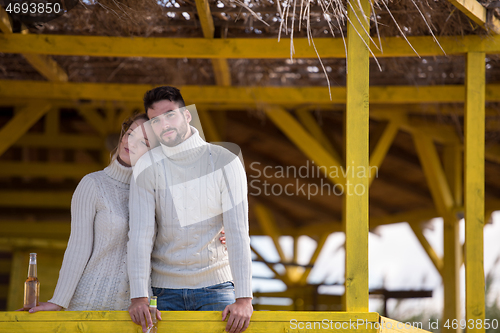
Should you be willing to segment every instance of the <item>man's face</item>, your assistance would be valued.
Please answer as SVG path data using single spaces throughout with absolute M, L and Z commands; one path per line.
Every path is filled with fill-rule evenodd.
M 189 124 L 191 120 L 191 116 L 187 109 L 180 109 L 178 103 L 167 100 L 163 100 L 155 103 L 148 109 L 148 115 L 150 119 L 151 125 L 155 134 L 161 143 L 167 146 L 172 147 L 178 145 L 189 137 L 191 133 L 191 130 Z

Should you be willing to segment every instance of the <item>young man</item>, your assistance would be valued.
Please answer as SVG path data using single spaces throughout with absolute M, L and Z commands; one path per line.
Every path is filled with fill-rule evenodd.
M 222 147 L 209 144 L 202 139 L 196 129 L 189 124 L 192 118 L 178 89 L 171 87 L 159 87 L 145 93 L 144 104 L 153 130 L 161 145 L 139 159 L 132 178 L 130 192 L 130 225 L 128 249 L 128 269 L 132 302 L 129 312 L 133 321 L 146 329 L 146 324 L 151 325 L 148 303 L 149 281 L 158 301 L 158 310 L 187 311 L 191 310 L 222 311 L 222 321 L 229 315 L 226 331 L 243 332 L 248 326 L 253 310 L 251 303 L 251 260 L 248 230 L 248 208 L 246 175 L 238 157 Z M 227 248 L 217 240 L 223 227 L 225 231 Z

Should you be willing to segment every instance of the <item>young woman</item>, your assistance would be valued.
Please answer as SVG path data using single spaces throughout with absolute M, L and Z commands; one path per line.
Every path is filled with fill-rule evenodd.
M 128 208 L 130 179 L 132 175 L 132 165 L 147 151 L 150 145 L 146 135 L 135 135 L 140 132 L 147 134 L 144 124 L 148 119 L 145 113 L 130 118 L 123 122 L 119 143 L 109 166 L 102 170 L 87 175 L 81 180 L 74 193 L 71 205 L 71 234 L 65 253 L 56 288 L 52 299 L 29 310 L 30 314 L 39 311 L 56 311 L 64 309 L 77 311 L 94 310 L 127 310 L 130 304 L 129 285 L 127 273 L 126 254 L 129 228 L 128 224 L 129 212 Z M 225 244 L 225 238 L 220 240 Z M 154 135 L 148 136 L 153 139 Z

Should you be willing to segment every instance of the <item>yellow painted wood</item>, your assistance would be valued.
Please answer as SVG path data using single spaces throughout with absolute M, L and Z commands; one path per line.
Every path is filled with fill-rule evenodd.
M 37 54 L 32 54 L 24 53 L 23 56 L 30 64 L 30 65 L 46 78 L 50 81 L 59 82 L 68 82 L 68 76 L 66 72 L 59 66 L 57 62 L 47 55 Z
M 286 106 L 307 103 L 312 103 L 320 105 L 342 104 L 346 104 L 346 87 L 331 87 L 332 100 L 330 100 L 327 89 L 322 87 L 230 87 L 208 86 L 181 86 L 180 88 L 187 103 L 214 103 L 253 105 L 262 103 L 277 104 Z M 146 91 L 155 87 L 151 85 L 133 84 L 72 83 L 64 83 L 17 80 L 0 80 L 0 97 L 12 98 L 39 99 L 84 99 L 108 101 L 136 102 L 142 98 Z M 465 102 L 465 86 L 455 85 L 447 85 L 445 86 L 374 86 L 370 88 L 370 103 L 379 104 L 428 103 L 448 103 Z M 500 101 L 500 84 L 488 84 L 486 92 L 486 99 L 490 102 Z
M 484 323 L 485 315 L 485 281 L 483 260 L 484 242 L 483 228 L 484 224 L 484 162 L 485 118 L 484 114 L 485 106 L 485 53 L 467 53 L 466 72 L 466 84 L 467 88 L 465 109 L 465 162 L 464 166 L 465 174 L 464 194 L 465 222 L 465 259 L 466 281 L 466 320 L 478 320 Z M 471 333 L 479 333 L 486 332 L 483 325 L 481 329 L 476 326 L 466 332 Z
M 19 110 L 9 122 L 0 129 L 0 156 L 31 128 L 50 108 L 50 104 L 41 105 L 29 104 L 27 106 Z
M 213 20 L 210 9 L 209 2 L 206 0 L 195 0 L 198 16 L 202 29 L 204 37 L 210 39 L 214 37 L 214 25 Z
M 442 273 L 444 293 L 444 303 L 442 321 L 444 324 L 448 319 L 451 323 L 455 318 L 459 323 L 461 318 L 460 274 L 460 270 L 462 263 L 462 248 L 459 235 L 459 225 L 457 219 L 449 221 L 444 221 L 443 240 L 443 268 Z M 455 204 L 462 206 L 462 187 L 463 165 L 462 154 L 462 150 L 460 145 L 455 144 L 453 145 L 445 145 L 443 153 L 444 170 Z M 442 332 L 449 332 L 460 333 L 460 327 L 453 329 L 453 327 L 447 328 L 442 325 Z
M 84 117 L 87 122 L 103 136 L 107 135 L 109 132 L 106 118 L 105 118 L 99 114 L 95 108 L 89 107 L 83 107 L 79 109 L 79 114 Z
M 308 110 L 303 108 L 296 111 L 297 116 L 301 123 L 316 140 L 327 150 L 334 159 L 338 161 L 342 164 L 344 164 L 340 155 L 335 149 L 329 140 L 324 133 L 322 129 Z
M 272 212 L 268 208 L 261 204 L 255 204 L 254 207 L 254 211 L 257 217 L 260 226 L 264 233 L 271 237 L 282 262 L 287 262 L 288 258 L 285 255 L 279 242 L 280 234 L 278 227 L 277 227 L 275 219 Z
M 24 58 L 41 74 L 50 81 L 57 81 L 66 82 L 68 81 L 68 77 L 64 70 L 49 56 L 41 54 L 37 52 L 29 53 L 23 53 Z M 3 33 L 2 35 L 12 34 L 12 27 L 7 13 L 2 6 L 0 9 L 0 29 Z M 27 35 L 28 31 L 25 26 L 22 35 Z
M 60 124 L 59 109 L 53 108 L 46 114 L 45 119 L 45 134 L 49 136 L 56 136 L 59 132 L 60 128 Z
M 472 20 L 479 25 L 483 27 L 485 26 L 487 18 L 487 13 L 486 9 L 482 4 L 475 0 L 447 0 L 456 7 Z
M 318 243 L 317 241 L 317 246 L 309 261 L 308 265 L 310 266 L 315 264 L 318 257 L 325 244 L 327 239 L 329 235 L 328 233 L 323 233 L 319 238 Z M 312 270 L 312 267 L 306 267 L 306 268 L 301 277 L 299 283 L 303 285 L 307 285 L 307 279 L 309 275 Z
M 290 43 L 282 39 L 280 43 L 274 38 L 237 38 L 217 39 L 195 38 L 151 38 L 133 37 L 83 36 L 31 34 L 26 35 L 16 34 L 1 34 L 0 39 L 0 52 L 9 53 L 32 53 L 52 55 L 59 55 L 119 57 L 187 58 L 195 58 L 212 59 L 216 58 L 239 59 L 287 59 L 290 55 Z M 493 53 L 500 53 L 500 36 L 487 36 L 472 35 L 462 36 L 438 37 L 439 43 L 448 55 L 464 54 L 470 51 Z M 382 40 L 383 53 L 372 47 L 375 56 L 379 58 L 386 57 L 413 57 L 417 56 L 404 38 L 398 37 L 387 37 Z M 315 45 L 319 54 L 325 58 L 345 58 L 344 41 L 340 38 L 315 38 Z M 445 54 L 430 35 L 420 37 L 408 37 L 408 40 L 421 56 L 441 56 Z M 307 38 L 294 38 L 295 58 L 317 58 L 317 54 L 309 43 Z
M 441 216 L 450 221 L 455 219 L 452 209 L 455 205 L 451 191 L 449 186 L 435 146 L 431 138 L 420 133 L 415 133 L 413 137 L 420 161 L 435 205 Z
M 400 122 L 397 118 L 390 121 L 376 145 L 375 148 L 370 157 L 370 173 L 369 184 L 371 185 L 377 174 L 377 171 L 380 167 L 391 145 L 399 130 Z
M 9 259 L 4 258 L 0 259 L 0 274 L 7 274 L 11 272 L 11 270 L 12 260 L 10 259 Z
M 32 207 L 55 208 L 70 208 L 72 193 L 72 191 L 30 191 L 8 190 L 0 191 L 0 206 L 5 207 Z
M 381 316 L 380 319 L 380 329 L 378 333 L 422 333 L 429 332 L 418 327 L 422 327 L 419 322 L 408 322 L 404 323 Z
M 201 108 L 197 108 L 198 116 L 199 116 L 202 127 L 208 141 L 211 142 L 221 142 L 222 140 L 219 134 L 212 117 L 208 110 Z
M 274 264 L 270 263 L 265 260 L 257 249 L 256 249 L 251 245 L 250 244 L 251 249 L 255 254 L 256 255 L 258 260 L 262 261 L 275 275 L 275 277 L 283 281 L 287 286 L 291 286 L 291 282 L 288 278 L 288 276 L 280 273 L 274 268 Z
M 23 284 L 27 277 L 28 267 L 28 261 L 25 257 L 25 253 L 21 251 L 16 251 L 12 253 L 12 260 L 9 283 L 9 288 L 7 298 L 7 310 L 15 310 L 20 308 L 23 306 L 24 288 Z M 0 312 L 0 317 L 4 314 Z
M 231 78 L 229 65 L 226 59 L 211 59 L 212 65 L 214 72 L 215 80 L 217 85 L 222 86 L 230 86 L 231 84 Z
M 67 241 L 56 240 L 52 239 L 26 238 L 0 238 L 0 250 L 7 252 L 15 251 L 19 249 L 41 249 L 57 251 L 61 251 L 65 250 L 67 245 Z
M 0 31 L 1 31 L 5 34 L 12 33 L 12 27 L 9 16 L 8 15 L 4 8 L 0 8 Z
M 36 177 L 63 177 L 80 179 L 87 174 L 93 172 L 100 170 L 102 167 L 100 164 L 62 163 L 22 162 L 11 162 L 8 161 L 4 162 L 0 162 L 0 176 L 7 177 L 21 176 Z
M 18 220 L 9 220 L 7 221 L 0 221 L 0 236 L 6 238 L 30 238 L 68 240 L 70 233 L 70 221 L 63 222 L 55 221 L 38 221 L 38 222 Z
M 443 275 L 443 260 L 437 255 L 435 251 L 430 244 L 423 233 L 420 226 L 416 224 L 409 224 L 413 231 L 415 235 L 424 249 L 430 259 L 434 265 L 436 269 L 441 276 Z
M 312 160 L 319 166 L 326 166 L 328 171 L 330 167 L 334 167 L 338 170 L 344 170 L 339 160 L 336 160 L 300 125 L 297 120 L 281 107 L 267 107 L 265 110 L 267 115 L 273 122 L 306 156 Z M 333 174 L 330 172 L 327 176 L 334 184 L 344 184 L 344 177 L 342 173 Z
M 349 165 L 355 172 L 348 172 L 346 177 L 344 197 L 345 249 L 345 305 L 346 311 L 367 311 L 369 294 L 368 283 L 368 269 L 369 195 L 369 99 L 371 93 L 369 87 L 369 51 L 365 44 L 370 40 L 364 31 L 369 31 L 369 24 L 365 17 L 370 17 L 370 5 L 369 0 L 361 0 L 349 7 L 348 14 L 350 21 L 347 30 L 347 67 L 345 123 L 346 169 Z M 364 170 L 364 175 L 359 175 L 359 169 Z M 352 189 L 348 190 L 351 183 Z
M 56 136 L 49 136 L 45 134 L 28 133 L 15 142 L 13 146 L 30 147 L 57 148 L 84 149 L 99 150 L 104 148 L 102 138 L 94 136 L 84 135 L 60 134 Z
M 136 333 L 140 331 L 139 326 L 134 324 L 130 319 L 128 312 L 124 311 L 107 312 L 93 311 L 78 312 L 74 311 L 62 311 L 60 312 L 41 312 L 34 314 L 23 312 L 6 312 L 0 313 L 0 324 L 4 332 L 102 332 L 132 332 Z M 309 312 L 279 311 L 254 311 L 250 325 L 246 332 L 303 332 L 308 324 L 313 328 L 306 332 L 321 332 L 326 330 L 318 325 L 323 321 L 329 325 L 333 325 L 333 329 L 328 332 L 343 332 L 347 330 L 340 328 L 343 326 L 362 333 L 378 333 L 378 329 L 372 328 L 379 319 L 378 313 Z M 223 332 L 226 324 L 221 319 L 221 312 L 212 311 L 196 312 L 182 312 L 162 312 L 163 320 L 159 322 L 159 331 L 180 332 Z M 317 322 L 315 329 L 313 323 Z M 299 329 L 299 324 L 304 326 Z

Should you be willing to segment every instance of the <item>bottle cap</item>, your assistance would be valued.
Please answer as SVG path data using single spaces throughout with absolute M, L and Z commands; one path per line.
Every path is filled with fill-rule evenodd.
M 156 296 L 152 296 L 150 300 L 150 306 L 157 306 L 157 298 Z

